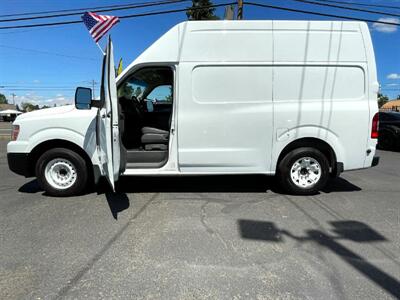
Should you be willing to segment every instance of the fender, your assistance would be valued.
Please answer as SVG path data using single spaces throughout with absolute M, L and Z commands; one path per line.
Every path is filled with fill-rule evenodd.
M 86 152 L 94 165 L 98 165 L 99 163 L 96 146 L 96 138 L 95 131 L 91 130 L 87 130 L 85 137 L 80 133 L 70 129 L 66 128 L 46 128 L 39 131 L 30 136 L 27 146 L 26 152 L 30 153 L 36 147 L 45 142 L 56 140 L 64 140 L 72 143 L 78 146 Z
M 344 148 L 336 134 L 327 128 L 319 126 L 313 125 L 302 125 L 304 126 L 299 126 L 288 129 L 277 129 L 276 132 L 275 140 L 273 144 L 273 153 L 271 161 L 271 169 L 276 172 L 279 157 L 282 152 L 288 145 L 297 140 L 304 138 L 314 138 L 322 141 L 327 143 L 332 149 L 336 157 L 337 162 L 343 162 L 345 158 L 345 152 Z

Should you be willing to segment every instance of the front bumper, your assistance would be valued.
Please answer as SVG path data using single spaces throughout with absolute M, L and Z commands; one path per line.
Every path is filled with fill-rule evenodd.
M 22 175 L 26 177 L 30 177 L 33 176 L 33 175 L 29 167 L 28 157 L 28 153 L 7 153 L 7 157 L 9 169 L 13 172 L 19 175 Z
M 371 167 L 377 166 L 379 163 L 380 157 L 378 156 L 374 156 L 372 162 Z

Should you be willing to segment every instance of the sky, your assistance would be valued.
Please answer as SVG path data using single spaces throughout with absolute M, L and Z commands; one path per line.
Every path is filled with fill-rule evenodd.
M 35 104 L 51 106 L 73 102 L 74 92 L 77 86 L 92 86 L 91 81 L 99 82 L 101 74 L 101 52 L 91 38 L 84 24 L 74 24 L 50 27 L 12 29 L 0 30 L 0 91 L 12 102 L 14 92 L 15 103 L 28 102 Z M 187 19 L 184 12 L 170 14 L 128 19 L 124 19 L 110 31 L 114 46 L 114 56 L 117 64 L 120 57 L 122 57 L 124 67 L 128 66 L 135 58 L 171 27 Z M 392 100 L 400 94 L 400 27 L 370 23 L 370 29 L 375 51 L 379 81 L 383 92 Z M 111 1 L 99 0 L 1 0 L 0 15 L 20 13 L 102 6 L 117 4 L 129 4 L 150 1 L 148 0 L 115 0 Z M 328 8 L 287 0 L 253 0 L 256 2 L 333 14 L 337 14 L 400 23 L 400 17 L 379 15 L 355 12 L 333 8 Z M 244 19 L 309 20 L 332 20 L 332 18 L 254 7 L 244 6 Z M 190 2 L 178 4 L 171 4 L 155 7 L 102 13 L 118 16 L 158 10 L 182 8 L 189 6 Z M 400 0 L 360 0 L 357 2 L 398 6 L 399 10 L 393 9 L 384 11 L 400 15 Z M 78 16 L 44 20 L 13 22 L 0 22 L 0 26 L 67 20 L 78 20 Z M 223 8 L 217 8 L 216 15 L 223 17 Z M 227 2 L 223 0 L 213 0 L 214 5 Z M 94 94 L 98 97 L 98 83 Z M 105 37 L 99 44 L 105 46 Z M 354 0 L 339 0 L 350 2 Z M 379 8 L 368 8 L 375 10 Z

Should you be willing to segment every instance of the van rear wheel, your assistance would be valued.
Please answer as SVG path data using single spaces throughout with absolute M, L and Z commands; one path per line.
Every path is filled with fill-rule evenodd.
M 82 193 L 86 186 L 88 179 L 88 169 L 85 160 L 78 154 L 70 149 L 62 148 L 55 148 L 47 151 L 40 157 L 36 165 L 35 172 L 36 170 L 36 176 L 40 186 L 50 195 L 55 196 L 73 196 Z
M 278 176 L 281 186 L 288 192 L 292 194 L 303 195 L 308 195 L 315 194 L 325 186 L 329 176 L 329 164 L 327 158 L 317 149 L 307 147 L 303 147 L 294 150 L 285 155 L 285 157 L 280 162 L 278 168 Z

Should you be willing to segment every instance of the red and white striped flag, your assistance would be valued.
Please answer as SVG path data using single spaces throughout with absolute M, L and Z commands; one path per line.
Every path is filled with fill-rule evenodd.
M 119 22 L 119 18 L 115 16 L 99 15 L 96 14 L 91 12 L 86 12 L 81 18 L 89 31 L 92 37 L 96 43 L 118 22 Z

